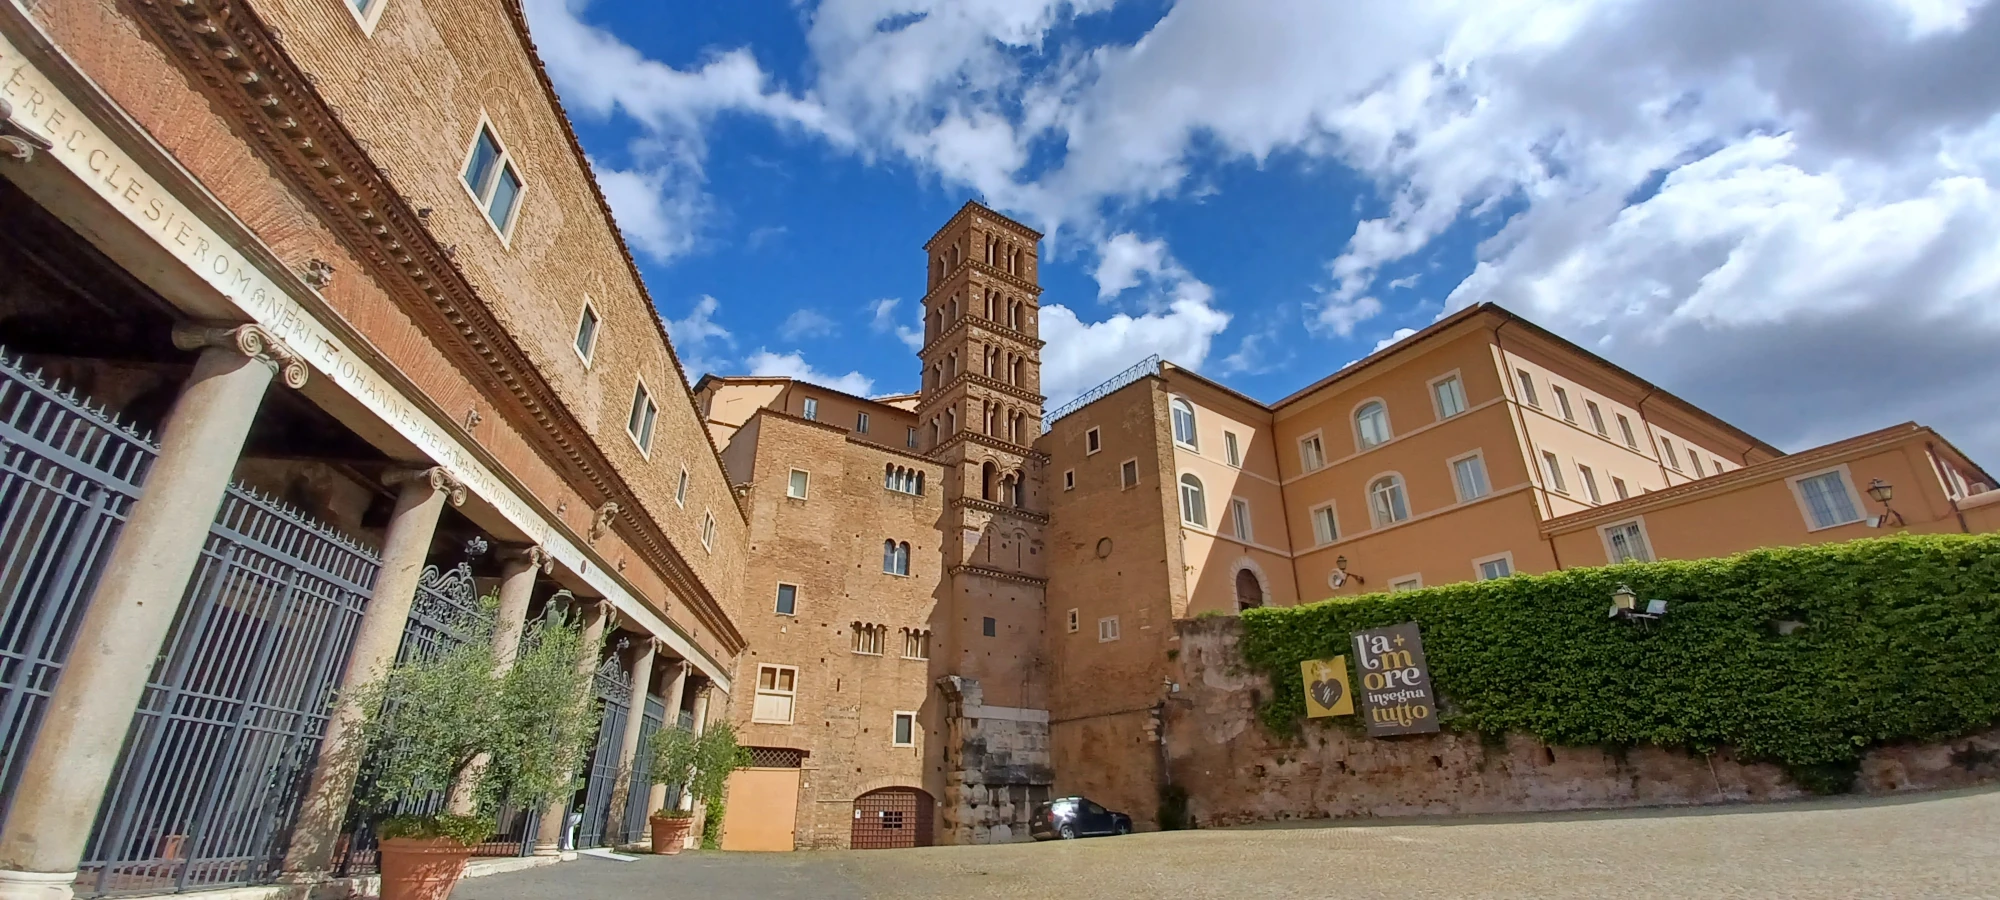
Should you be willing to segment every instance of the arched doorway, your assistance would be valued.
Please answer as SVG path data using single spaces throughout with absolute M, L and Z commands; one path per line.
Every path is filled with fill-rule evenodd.
M 931 796 L 919 789 L 906 787 L 891 787 L 868 792 L 855 799 L 850 849 L 884 849 L 932 846 L 933 827 L 932 822 L 934 805 Z
M 1238 611 L 1259 607 L 1263 605 L 1263 591 L 1256 575 L 1252 570 L 1246 568 L 1238 571 L 1235 580 L 1235 586 Z

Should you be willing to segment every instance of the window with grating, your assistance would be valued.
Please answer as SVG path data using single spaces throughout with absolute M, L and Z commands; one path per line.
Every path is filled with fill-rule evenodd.
M 753 747 L 749 747 L 750 758 L 749 767 L 758 768 L 801 768 L 804 752 L 798 749 L 770 747 Z

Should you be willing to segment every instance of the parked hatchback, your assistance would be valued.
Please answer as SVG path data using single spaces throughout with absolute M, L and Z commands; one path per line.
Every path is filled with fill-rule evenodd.
M 1070 796 L 1055 799 L 1036 805 L 1031 820 L 1031 835 L 1035 840 L 1072 839 L 1089 836 L 1130 834 L 1134 828 L 1130 816 L 1122 812 L 1111 811 L 1084 797 Z

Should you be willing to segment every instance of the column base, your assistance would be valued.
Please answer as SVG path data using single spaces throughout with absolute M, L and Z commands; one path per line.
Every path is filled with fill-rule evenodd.
M 0 870 L 0 900 L 70 900 L 74 897 L 73 884 L 78 876 L 78 872 L 48 873 Z
M 539 857 L 557 857 L 563 854 L 558 844 L 552 843 L 537 842 L 534 847 L 533 851 L 533 855 Z M 8 900 L 8 898 L 0 897 L 0 900 Z

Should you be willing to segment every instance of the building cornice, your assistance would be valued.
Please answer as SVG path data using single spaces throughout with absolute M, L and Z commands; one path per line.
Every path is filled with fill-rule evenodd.
M 930 455 L 934 457 L 961 443 L 969 443 L 976 444 L 1011 455 L 1046 463 L 1050 457 L 1047 453 L 1027 447 L 1010 444 L 997 438 L 967 430 L 961 430 L 958 434 L 942 442 L 933 449 Z
M 965 314 L 946 327 L 931 341 L 918 350 L 919 357 L 928 360 L 931 352 L 950 339 L 961 329 L 977 327 L 991 332 L 996 336 L 1008 339 L 1038 352 L 1033 361 L 1040 363 L 1038 351 L 1045 346 L 1046 342 L 979 316 Z
M 960 272 L 967 269 L 988 275 L 1004 284 L 1026 293 L 1032 305 L 1038 307 L 1038 299 L 1043 289 L 1038 283 L 1003 270 L 984 261 L 967 259 L 960 262 L 949 275 L 942 279 L 919 300 L 921 304 L 928 305 L 929 301 L 947 288 L 956 286 Z
M 961 564 L 947 568 L 948 574 L 955 576 L 962 574 L 973 574 L 998 580 L 1018 583 L 1045 588 L 1047 584 L 1047 579 L 978 566 Z
M 911 412 L 921 420 L 924 413 L 948 398 L 952 391 L 962 384 L 974 384 L 1028 402 L 1037 410 L 1041 409 L 1045 399 L 1042 395 L 971 371 L 962 371 L 950 381 L 931 392 L 929 397 L 921 400 Z
M 973 214 L 982 214 L 993 219 L 999 224 L 1030 240 L 1031 243 L 1038 243 L 1043 235 L 1021 223 L 995 211 L 977 200 L 968 200 L 950 219 L 935 231 L 923 246 L 927 250 L 937 243 L 941 237 L 963 218 Z
M 433 236 L 282 47 L 281 38 L 248 7 L 205 0 L 134 0 L 131 7 L 217 110 L 232 121 L 287 184 L 312 201 L 315 213 L 366 266 L 390 296 L 470 379 L 501 414 L 519 425 L 539 454 L 574 487 L 589 486 L 597 495 L 584 497 L 593 507 L 612 501 L 629 512 L 617 517 L 639 552 L 704 625 L 736 653 L 747 645 L 705 584 L 652 518 L 633 513 L 646 507 L 596 444 L 583 436 L 588 434 L 486 304 L 447 250 Z
M 992 514 L 1011 517 L 1037 524 L 1047 525 L 1050 520 L 1048 515 L 1014 507 L 991 501 L 969 497 L 961 497 L 951 501 L 950 505 L 958 508 L 978 510 Z

